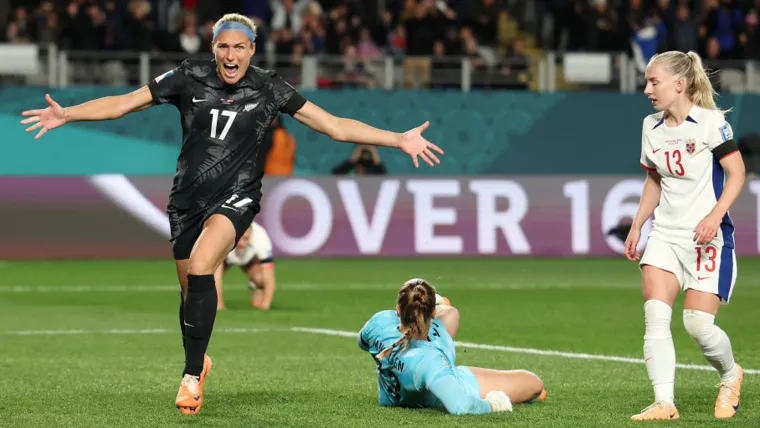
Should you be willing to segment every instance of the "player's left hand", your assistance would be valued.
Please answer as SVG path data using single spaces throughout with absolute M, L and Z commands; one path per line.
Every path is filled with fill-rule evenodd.
M 694 242 L 699 245 L 703 245 L 709 243 L 716 237 L 718 228 L 719 228 L 722 218 L 712 213 L 706 216 L 695 228 Z
M 426 121 L 425 123 L 402 134 L 398 147 L 403 151 L 412 157 L 415 168 L 419 168 L 418 156 L 431 166 L 440 163 L 440 159 L 432 152 L 436 151 L 440 154 L 444 154 L 443 150 L 428 141 L 421 135 L 429 126 L 429 121 Z

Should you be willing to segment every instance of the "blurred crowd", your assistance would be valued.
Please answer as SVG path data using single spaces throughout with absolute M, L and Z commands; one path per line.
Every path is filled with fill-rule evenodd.
M 253 18 L 258 27 L 257 56 L 275 58 L 275 67 L 295 84 L 305 54 L 333 58 L 334 69 L 329 70 L 320 62 L 319 86 L 378 86 L 383 77 L 386 58 L 391 57 L 404 87 L 460 87 L 462 58 L 469 59 L 474 81 L 489 87 L 528 88 L 529 75 L 537 72 L 531 59 L 548 50 L 562 52 L 627 52 L 641 70 L 651 55 L 665 50 L 698 51 L 713 70 L 721 69 L 721 81 L 743 85 L 743 59 L 760 59 L 760 39 L 758 35 L 759 0 L 0 0 L 0 43 L 53 43 L 60 49 L 79 53 L 92 62 L 98 59 L 87 51 L 151 52 L 162 58 L 173 52 L 177 58 L 209 52 L 213 23 L 226 12 L 237 12 Z M 292 175 L 296 142 L 278 120 L 268 136 L 272 148 L 267 163 L 267 175 Z M 358 146 L 342 164 L 334 166 L 333 174 L 384 174 L 385 167 L 376 151 Z M 134 76 L 112 58 L 103 65 L 101 84 L 120 74 Z M 753 135 L 741 140 L 745 156 L 760 159 L 760 137 Z M 94 75 L 90 61 L 84 67 L 71 66 L 85 81 Z M 158 64 L 158 72 L 170 65 Z M 731 60 L 739 64 L 732 70 Z M 450 78 L 441 80 L 447 71 Z
M 553 0 L 550 13 L 554 17 L 553 42 L 555 46 L 564 42 L 568 50 L 609 51 L 626 51 L 631 46 L 642 50 L 644 58 L 665 50 L 696 51 L 706 57 L 727 59 L 760 58 L 760 41 L 757 36 L 759 0 L 594 0 L 588 1 L 566 0 Z
M 189 54 L 208 52 L 213 22 L 226 12 L 238 12 L 254 18 L 258 26 L 258 48 L 277 56 L 279 64 L 299 65 L 305 54 L 321 54 L 339 57 L 341 82 L 362 84 L 363 80 L 378 76 L 382 57 L 393 56 L 403 65 L 405 86 L 428 85 L 431 73 L 450 67 L 458 70 L 463 57 L 470 58 L 472 70 L 495 70 L 502 75 L 516 75 L 527 70 L 529 57 L 542 50 L 627 52 L 643 62 L 658 51 L 670 49 L 699 51 L 705 57 L 715 59 L 760 59 L 760 41 L 757 33 L 759 0 L 318 0 L 0 0 L 0 37 L 9 43 L 52 42 L 67 50 L 88 50 L 174 52 Z
M 406 86 L 428 85 L 433 69 L 446 66 L 446 58 L 457 58 L 452 68 L 459 68 L 462 56 L 471 57 L 473 69 L 497 68 L 506 75 L 526 68 L 524 38 L 519 28 L 522 0 L 193 0 L 0 0 L 0 35 L 12 43 L 38 42 L 55 43 L 62 50 L 109 50 L 196 53 L 209 51 L 213 22 L 226 12 L 238 12 L 254 18 L 258 28 L 257 47 L 278 57 L 278 66 L 299 65 L 304 55 L 321 54 L 339 58 L 343 81 L 361 84 L 363 80 L 378 76 L 382 67 L 381 58 L 390 55 L 403 63 Z M 513 59 L 508 65 L 504 58 Z
M 174 51 L 192 53 L 207 49 L 213 22 L 226 12 L 239 12 L 254 18 L 259 28 L 259 43 L 271 40 L 278 54 L 325 53 L 339 55 L 352 47 L 365 57 L 385 52 L 413 55 L 432 55 L 437 51 L 452 55 L 472 53 L 480 46 L 497 47 L 501 53 L 507 53 L 518 34 L 519 20 L 510 13 L 519 10 L 520 0 L 227 0 L 0 0 L 0 27 L 4 38 L 11 42 L 57 42 L 69 49 L 146 50 Z

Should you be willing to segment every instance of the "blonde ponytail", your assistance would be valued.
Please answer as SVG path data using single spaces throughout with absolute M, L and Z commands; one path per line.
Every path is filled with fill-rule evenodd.
M 687 92 L 693 103 L 702 108 L 714 110 L 718 109 L 714 99 L 717 94 L 713 87 L 708 75 L 703 66 L 702 61 L 697 53 L 691 51 L 687 54 L 690 61 L 691 69 L 690 73 L 693 77 L 692 83 L 689 87 Z
M 701 57 L 695 52 L 691 51 L 684 53 L 677 51 L 669 51 L 653 56 L 649 63 L 657 62 L 662 64 L 668 72 L 675 76 L 686 80 L 687 95 L 692 102 L 699 107 L 712 110 L 717 110 L 723 113 L 729 112 L 730 110 L 720 110 L 716 104 L 715 98 L 718 94 L 713 87 L 708 72 L 704 67 Z

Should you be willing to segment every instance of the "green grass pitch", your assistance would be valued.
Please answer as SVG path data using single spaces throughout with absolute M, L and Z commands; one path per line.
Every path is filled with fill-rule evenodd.
M 373 427 L 503 426 L 524 427 L 604 427 L 635 426 L 627 418 L 651 403 L 653 396 L 642 358 L 643 312 L 638 266 L 621 259 L 511 259 L 339 260 L 277 260 L 278 287 L 273 308 L 268 314 L 250 309 L 243 274 L 234 270 L 226 276 L 225 291 L 228 310 L 219 313 L 209 351 L 216 364 L 206 383 L 204 407 L 198 416 L 181 416 L 173 404 L 184 362 L 177 318 L 179 296 L 172 261 L 92 261 L 0 262 L 0 427 Z M 634 358 L 635 363 L 525 353 L 506 348 L 490 349 L 458 348 L 457 364 L 507 369 L 522 368 L 536 372 L 544 381 L 549 394 L 547 402 L 515 406 L 514 412 L 480 416 L 449 416 L 437 411 L 380 408 L 377 404 L 375 363 L 357 347 L 355 336 L 318 334 L 293 329 L 299 327 L 356 332 L 375 311 L 392 308 L 398 287 L 411 276 L 429 279 L 461 311 L 461 326 L 457 340 L 476 344 Z M 680 426 L 760 426 L 759 374 L 760 364 L 760 259 L 739 259 L 739 275 L 731 304 L 723 307 L 716 321 L 731 337 L 738 363 L 756 372 L 745 375 L 741 409 L 733 420 L 718 422 L 712 416 L 718 381 L 717 372 L 679 367 L 676 377 L 676 398 L 681 417 Z M 684 330 L 681 319 L 681 297 L 673 314 L 673 330 L 678 363 L 703 366 L 707 364 Z

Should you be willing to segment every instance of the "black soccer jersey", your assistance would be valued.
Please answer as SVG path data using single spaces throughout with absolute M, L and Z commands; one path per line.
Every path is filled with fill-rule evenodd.
M 233 195 L 252 199 L 258 211 L 265 158 L 264 135 L 279 111 L 292 115 L 307 102 L 296 90 L 273 72 L 250 66 L 243 78 L 233 85 L 226 84 L 217 76 L 215 60 L 185 60 L 180 66 L 152 80 L 148 85 L 155 104 L 170 103 L 177 107 L 180 113 L 183 132 L 183 139 L 167 211 L 181 222 L 200 217 Z M 172 238 L 183 231 L 172 224 Z

